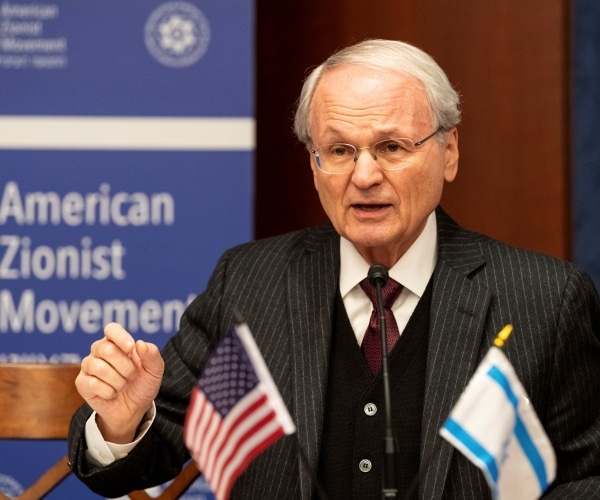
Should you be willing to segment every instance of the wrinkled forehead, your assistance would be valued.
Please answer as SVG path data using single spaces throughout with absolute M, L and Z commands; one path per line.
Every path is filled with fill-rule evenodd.
M 365 118 L 374 121 L 388 122 L 397 118 L 419 120 L 427 125 L 431 124 L 432 114 L 424 85 L 416 78 L 393 70 L 354 65 L 345 65 L 332 68 L 322 74 L 317 85 L 311 102 L 309 123 L 311 129 L 318 122 L 333 118 L 344 121 L 358 122 Z

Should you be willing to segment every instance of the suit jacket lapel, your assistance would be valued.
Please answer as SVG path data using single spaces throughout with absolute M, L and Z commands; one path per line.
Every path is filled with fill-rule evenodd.
M 330 349 L 333 308 L 339 280 L 339 237 L 330 225 L 311 228 L 304 245 L 296 250 L 297 254 L 290 259 L 287 275 L 287 301 L 289 305 L 290 330 L 292 350 L 294 401 L 293 413 L 296 423 L 299 443 L 306 454 L 312 471 L 316 471 L 318 466 L 318 455 L 321 443 L 328 374 L 328 362 Z M 312 485 L 309 471 L 300 466 L 300 481 L 302 498 L 312 498 Z
M 438 261 L 434 274 L 432 305 L 422 432 L 422 479 L 420 483 L 421 497 L 431 499 L 441 498 L 454 449 L 439 437 L 438 432 L 478 364 L 486 317 L 491 297 L 489 290 L 472 281 L 472 274 L 486 263 L 484 258 L 470 233 L 462 229 L 439 208 L 437 212 L 438 234 Z

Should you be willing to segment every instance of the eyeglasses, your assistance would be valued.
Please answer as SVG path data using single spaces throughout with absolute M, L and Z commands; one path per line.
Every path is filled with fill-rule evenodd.
M 342 143 L 325 144 L 309 151 L 315 156 L 316 163 L 319 169 L 326 173 L 333 174 L 343 174 L 352 170 L 358 159 L 359 151 L 367 148 L 372 156 L 382 170 L 391 171 L 399 170 L 408 166 L 407 159 L 417 148 L 441 131 L 444 127 L 439 127 L 435 132 L 416 142 L 406 138 L 385 139 L 367 147 L 358 148 L 350 144 Z

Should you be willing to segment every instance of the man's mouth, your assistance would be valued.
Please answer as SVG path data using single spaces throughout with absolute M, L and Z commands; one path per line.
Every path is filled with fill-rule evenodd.
M 367 211 L 375 211 L 380 210 L 388 206 L 389 205 L 381 204 L 355 204 L 354 207 L 360 210 Z

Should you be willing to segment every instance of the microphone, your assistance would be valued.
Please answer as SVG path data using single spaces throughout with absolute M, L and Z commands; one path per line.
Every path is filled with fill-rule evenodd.
M 382 368 L 384 399 L 385 423 L 384 436 L 382 446 L 383 465 L 382 484 L 382 498 L 396 498 L 398 491 L 396 477 L 396 469 L 398 450 L 397 442 L 394 436 L 392 427 L 391 396 L 389 377 L 387 346 L 387 337 L 385 315 L 381 290 L 388 280 L 388 270 L 383 264 L 373 264 L 368 271 L 368 277 L 369 281 L 376 291 L 378 310 L 380 321 L 382 360 Z

